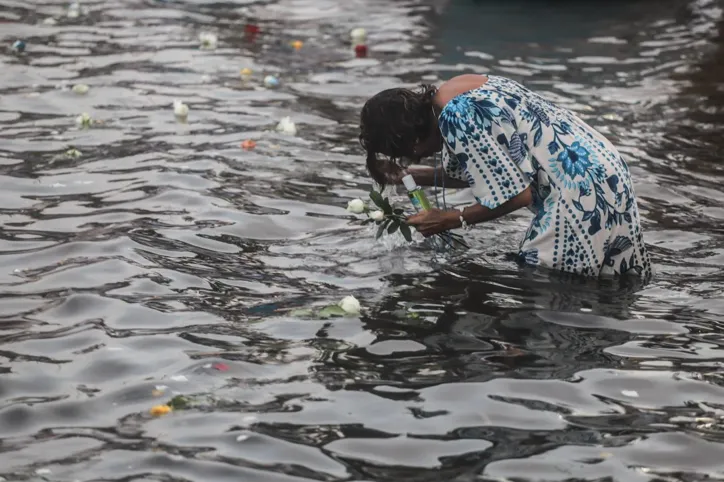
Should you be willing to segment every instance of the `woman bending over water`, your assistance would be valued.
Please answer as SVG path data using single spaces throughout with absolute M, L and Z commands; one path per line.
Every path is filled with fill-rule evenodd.
M 534 217 L 521 243 L 519 254 L 522 261 L 562 271 L 594 276 L 601 274 L 636 274 L 648 277 L 652 271 L 644 242 L 635 195 L 628 167 L 616 148 L 603 136 L 571 112 L 553 104 L 514 81 L 498 76 L 461 75 L 444 83 L 438 88 L 425 86 L 418 92 L 400 88 L 385 90 L 368 100 L 362 110 L 360 142 L 367 152 L 367 168 L 379 184 L 399 184 L 406 171 L 400 166 L 415 163 L 442 150 L 442 168 L 436 173 L 434 168 L 417 166 L 408 170 L 419 185 L 431 186 L 435 179 L 449 187 L 470 187 L 477 203 L 459 210 L 429 210 L 411 217 L 408 222 L 426 236 L 491 220 L 525 207 L 532 210 Z M 387 160 L 377 158 L 377 153 L 386 156 Z

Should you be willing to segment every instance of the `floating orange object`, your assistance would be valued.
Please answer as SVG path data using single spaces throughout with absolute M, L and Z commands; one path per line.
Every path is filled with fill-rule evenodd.
M 367 57 L 368 51 L 368 49 L 366 45 L 361 44 L 354 46 L 354 51 L 357 58 L 363 58 Z
M 256 146 L 256 142 L 252 140 L 246 140 L 241 143 L 241 147 L 248 150 L 254 149 Z
M 166 415 L 171 412 L 172 408 L 167 405 L 157 405 L 153 407 L 152 407 L 149 413 L 153 416 L 161 416 Z
M 292 41 L 290 44 L 295 50 L 299 50 L 303 47 L 304 43 L 300 40 L 294 40 L 296 41 Z

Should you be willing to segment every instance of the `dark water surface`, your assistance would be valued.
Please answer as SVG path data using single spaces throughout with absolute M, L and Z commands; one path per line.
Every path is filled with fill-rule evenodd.
M 706 0 L 572 1 L 289 0 L 237 3 L 104 0 L 83 3 L 87 14 L 69 20 L 62 2 L 0 0 L 2 46 L 24 37 L 27 53 L 0 52 L 0 476 L 6 480 L 92 481 L 244 481 L 701 480 L 724 479 L 724 162 L 724 28 L 721 3 Z M 390 86 L 445 79 L 463 72 L 490 72 L 519 80 L 579 113 L 618 144 L 631 165 L 657 276 L 648 284 L 570 280 L 518 267 L 504 256 L 516 246 L 530 218 L 525 212 L 479 227 L 467 236 L 475 248 L 452 259 L 435 259 L 420 242 L 411 247 L 396 237 L 376 243 L 371 228 L 359 225 L 344 209 L 349 198 L 365 197 L 370 187 L 356 140 L 358 111 L 367 96 Z M 288 309 L 333 303 L 352 293 L 365 307 L 360 317 L 295 319 Z M 352 58 L 348 31 L 359 25 L 369 29 L 370 59 Z M 189 395 L 190 406 L 153 418 L 148 409 L 178 394 Z M 297 137 L 276 133 L 272 128 L 286 115 L 300 127 Z M 176 122 L 171 105 L 178 98 L 190 105 L 188 124 Z M 218 32 L 217 50 L 199 50 L 198 33 Z M 104 124 L 80 131 L 74 117 L 85 111 Z M 268 91 L 259 86 L 265 73 L 279 73 L 283 87 Z M 262 29 L 260 37 L 244 38 L 244 26 L 250 16 Z M 469 202 L 468 191 L 448 192 L 447 203 Z M 252 67 L 255 80 L 242 86 L 238 69 Z M 91 86 L 87 95 L 76 95 L 68 88 L 79 81 Z M 286 46 L 294 38 L 306 42 L 299 53 Z M 245 139 L 257 139 L 255 151 L 239 148 Z M 78 158 L 65 155 L 69 145 L 82 152 Z M 42 24 L 53 15 L 58 25 Z

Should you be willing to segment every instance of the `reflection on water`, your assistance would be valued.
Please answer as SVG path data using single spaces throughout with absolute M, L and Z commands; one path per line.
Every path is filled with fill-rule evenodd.
M 6 480 L 452 480 L 535 479 L 700 480 L 723 477 L 724 376 L 723 369 L 724 168 L 721 161 L 724 90 L 722 5 L 708 0 L 601 2 L 318 0 L 222 3 L 159 1 L 86 2 L 79 18 L 68 18 L 65 3 L 0 1 L 3 45 L 25 39 L 26 53 L 0 53 L 0 194 L 3 226 L 0 232 L 0 475 Z M 394 239 L 376 244 L 372 231 L 356 224 L 344 209 L 349 198 L 365 196 L 370 187 L 356 140 L 358 111 L 366 97 L 390 86 L 447 78 L 460 72 L 488 72 L 518 79 L 574 110 L 614 140 L 630 162 L 657 274 L 651 284 L 573 279 L 522 268 L 507 259 L 529 221 L 523 213 L 474 229 L 472 250 L 453 259 L 434 259 L 422 245 L 408 246 Z M 362 317 L 301 319 L 289 310 L 332 303 L 351 292 L 366 307 Z M 347 40 L 349 30 L 360 25 L 369 30 L 370 58 L 354 60 Z M 148 409 L 182 393 L 189 405 L 154 419 Z M 284 115 L 298 123 L 298 136 L 278 134 L 272 129 Z M 217 50 L 199 50 L 198 34 L 209 30 L 219 34 Z M 171 107 L 176 98 L 190 105 L 188 123 L 177 122 Z M 77 129 L 74 118 L 84 111 L 100 122 L 89 130 Z M 272 73 L 283 79 L 279 90 L 260 88 L 263 76 Z M 448 192 L 447 203 L 468 202 L 468 191 Z M 81 82 L 91 86 L 87 95 L 75 95 L 68 87 Z M 245 85 L 238 74 L 245 66 L 255 73 Z M 261 33 L 250 38 L 243 25 L 258 24 Z M 239 147 L 247 138 L 258 141 L 254 151 Z M 305 41 L 299 53 L 287 45 L 296 39 Z

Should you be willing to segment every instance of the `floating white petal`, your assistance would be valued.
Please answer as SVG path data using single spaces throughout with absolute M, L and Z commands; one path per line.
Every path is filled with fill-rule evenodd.
M 75 84 L 72 89 L 74 93 L 81 95 L 82 95 L 86 94 L 89 90 L 90 89 L 88 85 L 84 84 Z

